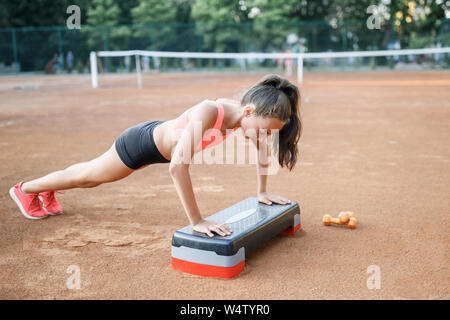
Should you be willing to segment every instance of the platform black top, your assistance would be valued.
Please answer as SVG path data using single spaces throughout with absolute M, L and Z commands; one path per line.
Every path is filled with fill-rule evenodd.
M 242 246 L 246 247 L 246 254 L 260 243 L 272 237 L 287 228 L 293 225 L 294 215 L 300 213 L 299 205 L 295 202 L 285 205 L 274 204 L 268 205 L 259 202 L 256 197 L 250 197 L 230 207 L 220 211 L 206 218 L 207 220 L 226 223 L 233 231 L 230 236 L 221 236 L 216 234 L 211 238 L 205 234 L 194 231 L 190 225 L 176 231 L 173 236 L 172 245 L 177 247 L 182 246 L 199 249 L 213 251 L 221 255 L 234 255 Z

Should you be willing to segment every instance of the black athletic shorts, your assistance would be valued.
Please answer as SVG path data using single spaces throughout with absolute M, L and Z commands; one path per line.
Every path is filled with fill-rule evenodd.
M 130 168 L 135 170 L 147 164 L 160 163 L 168 163 L 170 161 L 163 157 L 157 148 L 154 141 L 153 134 L 153 129 L 164 121 L 149 121 L 147 122 L 143 122 L 127 129 L 116 139 L 115 146 L 118 154 L 123 163 Z

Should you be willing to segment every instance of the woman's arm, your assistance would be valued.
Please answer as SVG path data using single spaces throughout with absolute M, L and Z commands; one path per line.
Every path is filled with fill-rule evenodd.
M 222 236 L 229 235 L 231 231 L 228 226 L 222 223 L 218 223 L 204 220 L 201 216 L 195 197 L 189 171 L 189 166 L 195 152 L 195 148 L 201 140 L 205 131 L 213 126 L 218 111 L 214 105 L 212 110 L 210 105 L 206 102 L 193 111 L 188 125 L 185 129 L 172 154 L 169 171 L 176 189 L 189 220 L 195 231 L 205 233 L 212 238 L 214 231 Z
M 202 220 L 199 209 L 196 202 L 192 184 L 189 172 L 189 165 L 182 164 L 178 166 L 170 166 L 169 170 L 178 195 L 179 195 L 181 201 L 187 215 L 190 223 L 194 226 Z
M 257 177 L 257 194 L 259 202 L 266 203 L 264 204 L 270 205 L 274 202 L 280 204 L 288 204 L 292 202 L 284 197 L 268 194 L 266 189 L 267 185 L 267 173 L 269 165 L 269 159 L 267 151 L 267 146 L 266 139 L 251 139 L 254 144 L 256 148 L 257 156 L 257 163 L 256 167 Z

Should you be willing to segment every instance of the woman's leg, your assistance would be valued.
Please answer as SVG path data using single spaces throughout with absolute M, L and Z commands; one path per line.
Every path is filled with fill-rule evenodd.
M 63 190 L 75 188 L 91 188 L 104 183 L 116 181 L 124 178 L 131 174 L 135 170 L 131 169 L 124 164 L 119 157 L 115 148 L 114 142 L 109 150 L 100 156 L 92 160 L 75 164 L 70 166 L 66 169 L 53 172 L 43 177 L 23 183 L 22 188 L 22 192 L 27 193 L 37 193 L 52 190 Z

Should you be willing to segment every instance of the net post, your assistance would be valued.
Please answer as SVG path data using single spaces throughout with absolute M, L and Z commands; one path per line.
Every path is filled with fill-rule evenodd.
M 92 51 L 90 53 L 90 62 L 91 74 L 92 88 L 98 88 L 98 75 L 97 60 L 97 56 L 96 52 Z
M 297 60 L 297 80 L 300 85 L 303 81 L 303 55 L 301 54 L 299 54 Z
M 15 69 L 15 73 L 18 74 L 20 71 L 18 57 L 17 48 L 16 33 L 16 29 L 14 28 L 12 28 L 12 39 L 13 53 Z
M 137 53 L 135 56 L 136 68 L 137 76 L 137 80 L 138 88 L 141 89 L 142 87 L 141 67 L 140 61 L 140 57 Z

